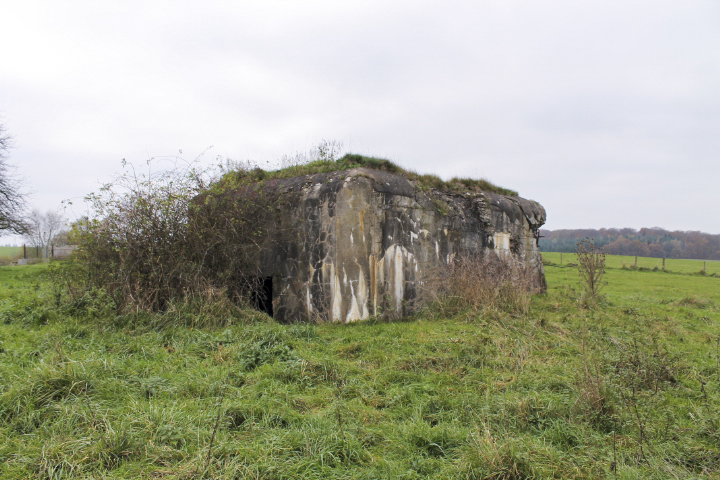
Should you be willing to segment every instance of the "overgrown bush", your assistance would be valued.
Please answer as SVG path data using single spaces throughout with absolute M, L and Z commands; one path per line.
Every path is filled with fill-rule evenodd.
M 189 208 L 191 200 L 206 187 L 203 176 L 195 170 L 182 171 L 176 169 L 137 175 L 133 168 L 101 188 L 99 192 L 86 196 L 92 210 L 83 234 L 80 238 L 81 244 L 76 253 L 78 261 L 76 267 L 81 269 L 88 287 L 104 288 L 117 304 L 119 310 L 130 308 L 154 310 L 164 308 L 168 301 L 178 293 L 188 290 L 194 281 L 196 267 L 188 256 L 191 239 Z
M 493 309 L 506 312 L 524 314 L 528 311 L 532 294 L 537 292 L 534 273 L 522 263 L 512 258 L 505 259 L 492 252 L 479 255 L 467 255 L 456 258 L 440 277 L 435 308 L 440 308 L 444 314 L 452 313 L 467 309 L 474 311 Z
M 240 194 L 214 183 L 218 170 L 203 170 L 175 163 L 171 169 L 138 174 L 131 168 L 112 182 L 86 198 L 91 207 L 91 215 L 84 225 L 75 261 L 67 268 L 56 272 L 72 301 L 76 303 L 86 296 L 87 289 L 103 289 L 114 301 L 118 311 L 165 311 L 177 298 L 221 298 L 212 292 L 223 292 L 240 303 L 253 286 L 251 273 L 260 251 L 267 243 L 275 210 L 272 199 L 267 198 L 261 185 L 250 185 Z

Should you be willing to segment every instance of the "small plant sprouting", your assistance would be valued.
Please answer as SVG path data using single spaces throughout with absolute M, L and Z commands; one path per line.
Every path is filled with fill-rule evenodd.
M 602 280 L 605 273 L 605 253 L 598 247 L 594 243 L 594 239 L 590 238 L 585 238 L 577 243 L 576 248 L 579 275 L 581 279 L 581 283 L 587 294 L 592 298 L 596 298 L 603 285 Z

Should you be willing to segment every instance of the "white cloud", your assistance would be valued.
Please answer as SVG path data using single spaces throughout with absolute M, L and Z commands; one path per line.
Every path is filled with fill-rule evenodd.
M 356 152 L 388 156 L 408 167 L 449 176 L 480 175 L 543 203 L 549 211 L 549 228 L 643 226 L 696 229 L 720 233 L 720 224 L 712 208 L 720 198 L 712 184 L 720 172 L 715 159 L 720 143 L 716 133 L 720 124 L 720 7 L 711 2 L 588 1 L 516 2 L 263 2 L 52 2 L 24 1 L 7 5 L 0 20 L 0 42 L 7 47 L 0 71 L 0 115 L 18 144 L 12 155 L 37 193 L 33 199 L 40 208 L 54 208 L 62 198 L 82 196 L 117 170 L 122 157 L 137 161 L 183 149 L 190 157 L 214 144 L 213 154 L 271 162 L 294 150 L 305 150 L 322 138 L 337 139 Z M 694 203 L 691 218 L 684 203 L 666 200 L 674 195 Z

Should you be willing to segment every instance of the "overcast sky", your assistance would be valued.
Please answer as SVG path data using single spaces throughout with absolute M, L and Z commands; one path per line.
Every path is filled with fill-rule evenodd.
M 202 161 L 212 164 L 217 156 L 274 166 L 283 155 L 306 150 L 324 139 L 342 142 L 346 151 L 385 157 L 415 171 L 450 176 L 480 176 L 544 204 L 548 214 L 547 228 L 658 227 L 720 234 L 720 2 L 714 1 L 409 1 L 202 1 L 4 1 L 0 18 L 0 122 L 15 139 L 10 158 L 33 191 L 32 205 L 43 210 L 56 209 L 63 199 L 81 198 L 121 170 L 121 158 L 141 165 L 149 157 L 182 152 L 190 160 L 209 148 Z M 83 212 L 77 201 L 70 216 Z

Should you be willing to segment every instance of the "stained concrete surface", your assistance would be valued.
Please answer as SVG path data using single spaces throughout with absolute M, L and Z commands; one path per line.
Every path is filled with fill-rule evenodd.
M 451 193 L 433 189 L 423 190 L 403 176 L 365 168 L 267 181 L 263 187 L 278 197 L 279 223 L 272 238 L 266 240 L 266 254 L 262 255 L 257 268 L 259 277 L 272 279 L 272 311 L 275 318 L 282 322 L 311 321 L 349 322 L 374 316 L 397 317 L 411 313 L 423 298 L 423 292 L 454 259 L 463 255 L 496 255 L 506 261 L 520 262 L 531 270 L 537 288 L 545 288 L 544 272 L 537 246 L 536 234 L 547 218 L 544 208 L 535 201 L 488 192 Z

